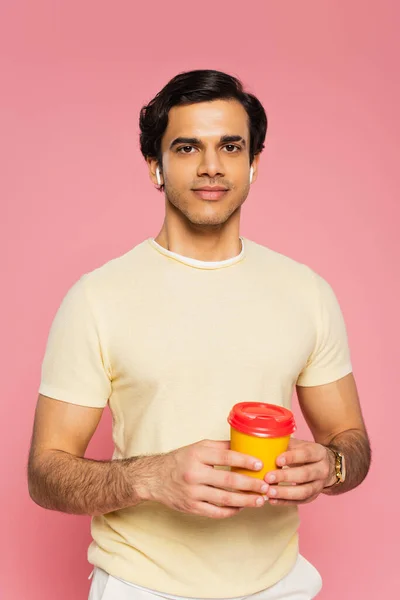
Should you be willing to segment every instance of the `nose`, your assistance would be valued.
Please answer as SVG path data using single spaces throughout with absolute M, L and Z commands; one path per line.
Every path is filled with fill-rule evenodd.
M 198 176 L 207 176 L 210 178 L 220 177 L 225 175 L 224 168 L 220 157 L 217 151 L 213 149 L 209 149 L 201 152 L 201 160 L 198 167 Z

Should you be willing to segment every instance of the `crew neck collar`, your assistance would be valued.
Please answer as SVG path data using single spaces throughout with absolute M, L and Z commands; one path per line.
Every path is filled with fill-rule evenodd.
M 240 239 L 242 243 L 242 248 L 239 254 L 231 258 L 220 261 L 204 261 L 184 256 L 166 249 L 157 242 L 156 242 L 154 238 L 148 238 L 148 241 L 153 248 L 163 255 L 189 266 L 201 269 L 219 269 L 233 265 L 241 261 L 245 256 L 246 243 L 244 238 L 240 236 Z

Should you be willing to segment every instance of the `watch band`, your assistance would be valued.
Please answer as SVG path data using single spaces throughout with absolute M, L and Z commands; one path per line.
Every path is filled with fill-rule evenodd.
M 332 484 L 323 488 L 326 489 L 331 488 L 345 481 L 345 464 L 344 455 L 340 452 L 329 446 L 326 446 L 329 450 L 333 452 L 335 457 L 335 467 L 336 481 Z

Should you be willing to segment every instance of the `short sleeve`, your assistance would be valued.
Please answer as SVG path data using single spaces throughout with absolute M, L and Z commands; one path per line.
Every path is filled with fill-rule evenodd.
M 49 334 L 42 366 L 41 380 L 39 393 L 52 398 L 84 406 L 101 408 L 105 406 L 111 394 L 111 376 L 103 360 L 104 356 L 100 342 L 98 328 L 88 298 L 87 291 L 85 287 L 86 275 L 85 275 L 72 286 L 64 297 L 52 323 Z
M 316 287 L 315 322 L 316 331 L 314 348 L 308 359 L 307 363 L 298 378 L 297 385 L 306 387 L 321 385 L 333 382 L 352 372 L 352 368 L 346 328 L 342 312 L 335 294 L 329 284 L 320 276 L 312 271 Z

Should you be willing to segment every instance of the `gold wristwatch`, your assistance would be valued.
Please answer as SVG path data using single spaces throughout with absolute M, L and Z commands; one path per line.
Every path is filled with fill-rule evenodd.
M 333 452 L 335 456 L 335 467 L 336 481 L 329 486 L 325 486 L 324 490 L 325 489 L 333 487 L 345 481 L 346 475 L 345 457 L 342 453 L 329 446 L 326 447 Z

